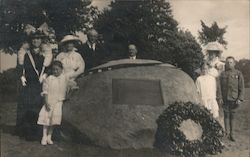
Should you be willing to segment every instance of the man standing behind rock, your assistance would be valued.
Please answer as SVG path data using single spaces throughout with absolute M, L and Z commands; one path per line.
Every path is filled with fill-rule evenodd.
M 221 92 L 223 101 L 224 117 L 225 130 L 228 137 L 230 141 L 236 141 L 233 137 L 233 127 L 234 115 L 236 111 L 236 109 L 242 102 L 244 98 L 244 79 L 242 73 L 238 70 L 235 69 L 235 61 L 234 57 L 231 56 L 226 58 L 226 64 L 225 71 L 221 73 L 220 79 L 221 87 Z
M 132 60 L 136 59 L 137 51 L 138 53 L 136 46 L 134 44 L 130 44 L 128 47 L 129 57 L 129 59 L 134 59 Z
M 87 38 L 88 40 L 79 48 L 79 52 L 81 52 L 81 54 L 85 62 L 85 69 L 88 70 L 94 67 L 103 63 L 104 63 L 105 54 L 103 46 L 98 40 L 99 35 L 97 31 L 94 29 L 90 29 L 87 33 Z

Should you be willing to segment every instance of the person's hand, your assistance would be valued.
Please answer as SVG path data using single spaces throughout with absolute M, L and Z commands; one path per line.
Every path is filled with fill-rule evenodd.
M 51 109 L 49 104 L 45 104 L 45 107 L 46 111 L 50 111 Z
M 48 75 L 44 74 L 39 77 L 39 82 L 42 83 L 43 83 L 47 76 Z
M 219 105 L 223 105 L 224 101 L 223 103 L 223 99 L 219 98 L 221 99 L 218 99 L 218 101 Z
M 23 75 L 21 78 L 22 86 L 26 86 L 26 85 L 27 80 L 26 79 Z
M 237 99 L 236 102 L 237 105 L 239 105 L 243 102 L 241 100 Z

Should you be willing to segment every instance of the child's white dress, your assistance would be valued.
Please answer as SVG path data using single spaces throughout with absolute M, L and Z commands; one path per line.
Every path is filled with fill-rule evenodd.
M 67 89 L 67 85 L 68 77 L 67 77 L 63 74 L 59 75 L 61 76 L 56 77 L 52 75 L 51 75 L 47 78 L 43 84 L 43 90 L 42 94 L 47 94 L 48 96 L 48 103 L 50 106 L 50 111 L 47 111 L 44 104 L 39 114 L 39 118 L 38 119 L 37 124 L 50 126 L 53 125 L 59 125 L 61 124 L 62 114 L 62 105 L 65 98 Z
M 219 116 L 219 109 L 218 104 L 216 98 L 216 81 L 215 77 L 208 74 L 204 75 L 202 75 L 197 78 L 196 83 L 197 90 L 201 98 L 201 103 L 212 113 L 214 118 L 218 118 Z

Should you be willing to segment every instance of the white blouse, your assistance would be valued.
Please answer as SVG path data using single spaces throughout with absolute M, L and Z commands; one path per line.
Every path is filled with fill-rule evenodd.
M 72 52 L 61 52 L 56 58 L 56 60 L 61 61 L 63 65 L 64 73 L 72 79 L 74 79 L 78 76 L 84 72 L 85 67 L 85 63 L 83 59 L 80 54 L 74 51 L 70 51 Z

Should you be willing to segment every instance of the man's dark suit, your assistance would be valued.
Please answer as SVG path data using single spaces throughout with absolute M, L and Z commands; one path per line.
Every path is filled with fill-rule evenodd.
M 87 71 L 94 67 L 99 65 L 105 63 L 105 49 L 104 49 L 102 44 L 101 43 L 97 43 L 95 44 L 95 48 L 91 48 L 90 44 L 87 42 L 83 44 L 79 49 L 79 51 L 83 58 L 85 62 L 85 68 Z

